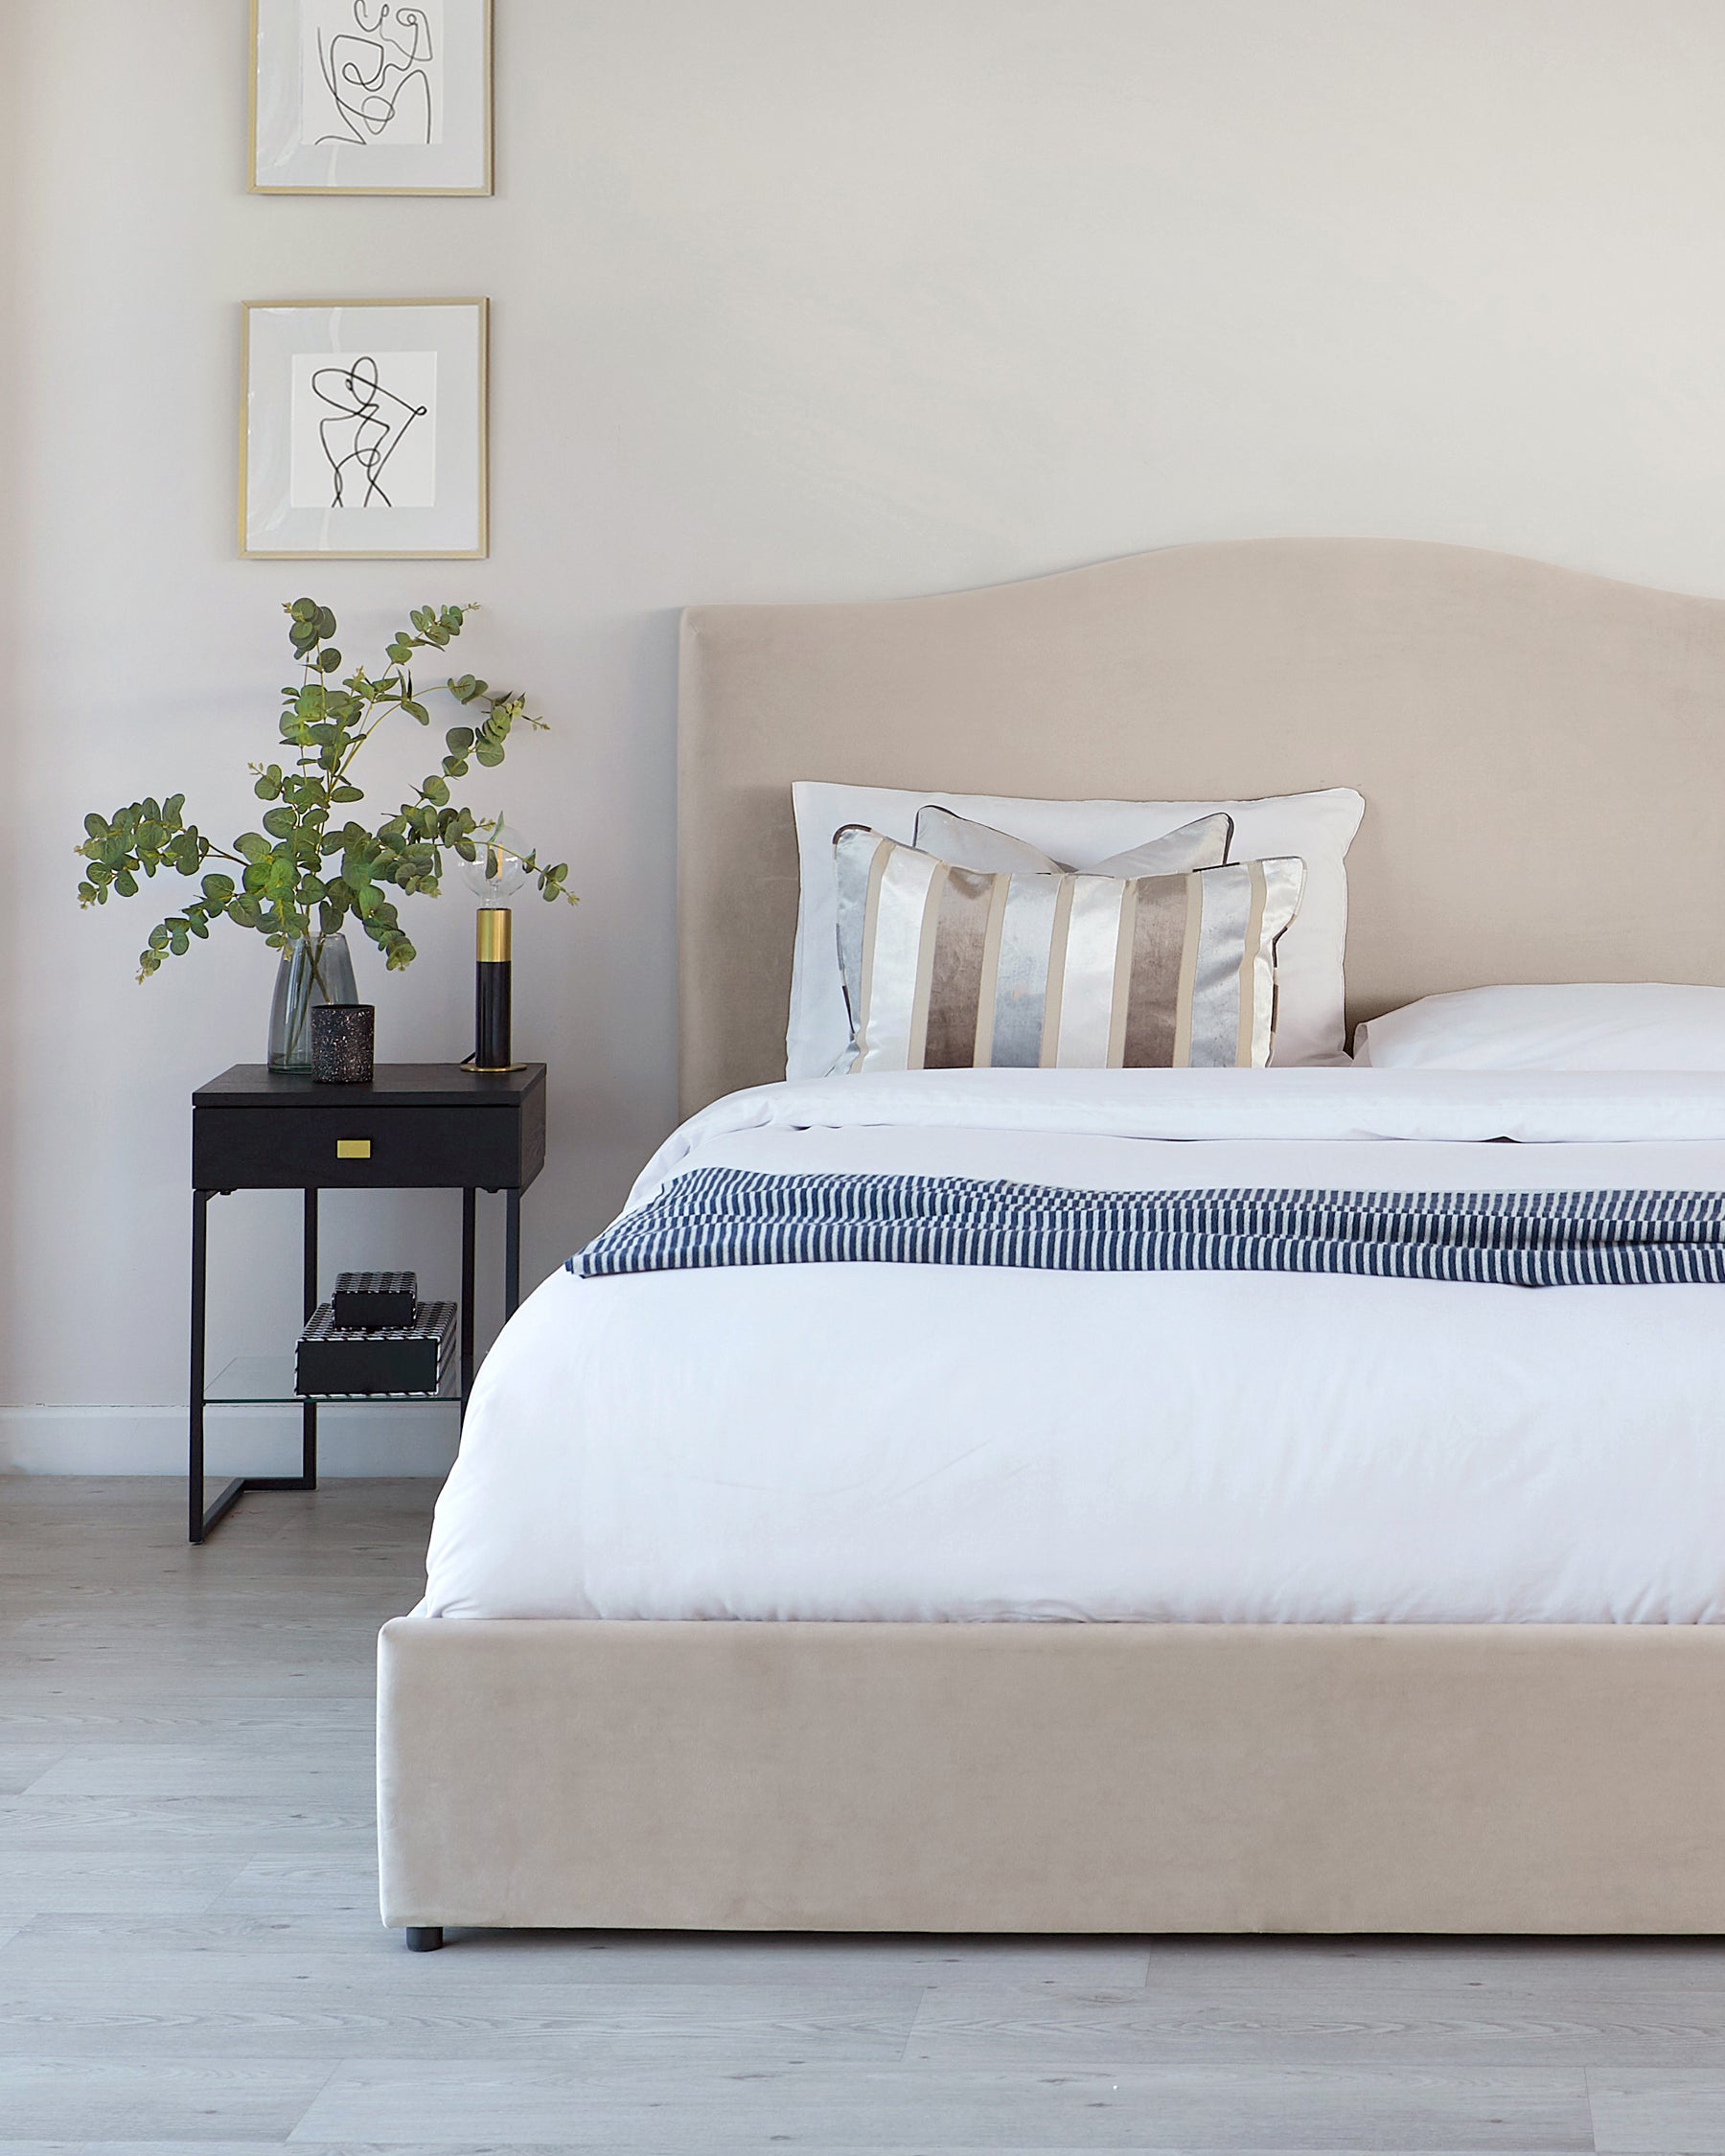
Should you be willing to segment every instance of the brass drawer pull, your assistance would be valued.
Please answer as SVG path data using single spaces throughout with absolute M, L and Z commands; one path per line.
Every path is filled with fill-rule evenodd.
M 372 1141 L 368 1138 L 337 1138 L 335 1150 L 337 1159 L 350 1159 L 370 1160 L 372 1154 Z

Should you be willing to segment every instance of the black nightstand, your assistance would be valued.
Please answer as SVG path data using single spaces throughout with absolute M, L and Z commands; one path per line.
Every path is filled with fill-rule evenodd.
M 545 1066 L 532 1063 L 505 1074 L 482 1075 L 452 1065 L 379 1065 L 371 1086 L 331 1086 L 248 1065 L 235 1067 L 193 1094 L 193 1184 L 189 1538 L 198 1544 L 247 1490 L 314 1490 L 317 1477 L 317 1403 L 292 1391 L 292 1358 L 246 1358 L 227 1366 L 211 1391 L 205 1366 L 207 1222 L 209 1199 L 240 1189 L 298 1188 L 304 1192 L 304 1308 L 308 1319 L 317 1308 L 317 1197 L 320 1189 L 461 1188 L 464 1202 L 458 1396 L 464 1411 L 473 1377 L 476 1195 L 481 1188 L 506 1195 L 504 1314 L 513 1314 L 519 1298 L 519 1196 L 542 1168 L 545 1151 Z M 303 1469 L 298 1477 L 251 1477 L 230 1479 L 211 1503 L 204 1503 L 205 1408 L 221 1401 L 302 1406 Z

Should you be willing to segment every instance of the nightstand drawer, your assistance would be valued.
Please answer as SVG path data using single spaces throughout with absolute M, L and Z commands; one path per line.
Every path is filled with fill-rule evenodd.
M 271 1105 L 269 1109 L 197 1107 L 193 1119 L 193 1181 L 197 1188 L 522 1187 L 540 1163 L 524 1158 L 524 1120 L 518 1107 L 400 1107 L 334 1102 L 327 1106 Z

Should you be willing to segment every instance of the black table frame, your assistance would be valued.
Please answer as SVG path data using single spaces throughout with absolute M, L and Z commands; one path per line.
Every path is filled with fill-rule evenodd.
M 209 1503 L 204 1502 L 206 1417 L 208 1409 L 207 1333 L 208 1215 L 211 1198 L 231 1194 L 231 1188 L 278 1186 L 237 1182 L 228 1188 L 194 1186 L 191 1232 L 190 1399 L 188 1470 L 188 1526 L 190 1543 L 200 1544 L 245 1493 L 314 1490 L 318 1487 L 318 1399 L 302 1400 L 302 1461 L 298 1476 L 242 1476 L 230 1479 Z M 478 1192 L 501 1190 L 505 1201 L 503 1301 L 506 1319 L 517 1312 L 520 1288 L 520 1204 L 522 1189 L 542 1161 L 542 1128 L 538 1150 L 518 1185 L 367 1181 L 358 1187 L 369 1189 L 459 1187 L 462 1191 L 462 1254 L 460 1302 L 460 1412 L 465 1416 L 474 1374 L 474 1309 Z M 318 1305 L 318 1203 L 321 1188 L 349 1186 L 329 1183 L 303 1187 L 302 1275 L 304 1319 L 310 1319 Z

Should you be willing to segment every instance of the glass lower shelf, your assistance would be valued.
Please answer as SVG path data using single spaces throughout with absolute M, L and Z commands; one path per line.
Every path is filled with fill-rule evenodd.
M 238 1357 L 232 1360 L 207 1384 L 206 1404 L 232 1404 L 299 1406 L 313 1396 L 320 1405 L 409 1407 L 459 1405 L 459 1359 L 453 1359 L 438 1393 L 320 1394 L 310 1397 L 294 1392 L 294 1359 L 292 1355 Z

